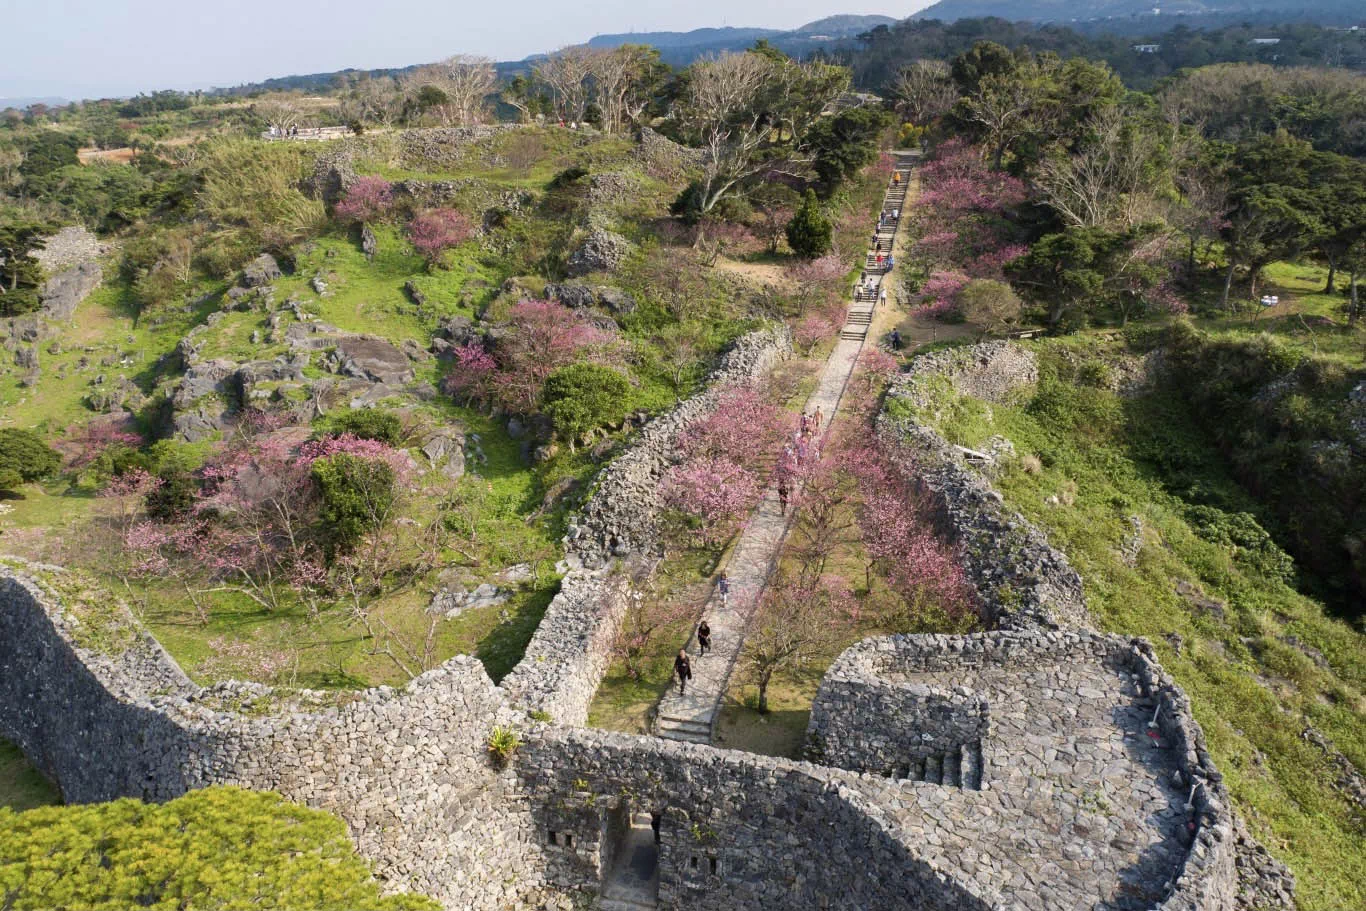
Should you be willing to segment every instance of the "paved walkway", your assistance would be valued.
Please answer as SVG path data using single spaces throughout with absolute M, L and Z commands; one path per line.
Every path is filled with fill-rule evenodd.
M 654 729 L 659 737 L 709 744 L 713 738 L 721 699 L 725 693 L 751 617 L 778 558 L 792 516 L 780 513 L 776 483 L 771 484 L 741 533 L 725 567 L 730 583 L 729 603 L 724 606 L 714 592 L 703 612 L 711 628 L 713 649 L 704 657 L 698 656 L 695 642 L 689 641 L 693 677 L 684 696 L 678 693 L 676 676 L 658 706 Z M 867 337 L 881 284 L 888 275 L 875 272 L 875 253 L 869 252 L 867 264 L 874 283 L 871 290 L 859 290 L 817 386 L 803 407 L 807 414 L 819 409 L 824 417 L 817 436 L 823 435 L 835 417 L 845 388 Z M 907 182 L 905 174 L 914 156 L 898 153 L 897 170 L 904 175 L 899 188 L 889 185 L 883 205 L 886 210 L 903 209 Z M 880 227 L 876 236 L 884 252 L 890 250 L 898 228 L 895 222 Z

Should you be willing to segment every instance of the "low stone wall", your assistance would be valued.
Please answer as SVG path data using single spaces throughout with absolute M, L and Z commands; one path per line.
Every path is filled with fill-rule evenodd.
M 989 707 L 986 700 L 968 691 L 921 685 L 896 684 L 875 678 L 851 677 L 834 669 L 822 679 L 807 728 L 808 751 L 824 764 L 843 769 L 891 777 L 908 764 L 957 749 L 981 740 L 989 732 Z
M 665 471 L 678 461 L 677 438 L 686 425 L 711 413 L 724 387 L 756 378 L 792 353 L 791 333 L 786 327 L 781 326 L 750 333 L 738 339 L 708 378 L 705 391 L 686 400 L 671 411 L 647 423 L 636 442 L 600 474 L 596 490 L 577 519 L 571 522 L 566 542 L 570 555 L 587 567 L 599 567 L 627 554 L 656 552 L 659 546 L 658 516 L 663 509 L 659 489 Z
M 50 569 L 0 573 L 0 735 L 14 741 L 71 803 L 131 796 L 158 802 L 213 783 L 276 791 L 288 799 L 332 812 L 345 821 L 359 850 L 393 890 L 421 890 L 453 908 L 498 907 L 510 881 L 522 892 L 539 886 L 539 867 L 525 863 L 531 817 L 510 773 L 492 768 L 483 747 L 491 727 L 514 717 L 476 659 L 461 656 L 395 690 L 383 687 L 355 694 L 281 693 L 260 685 L 228 684 L 208 689 L 197 688 L 125 612 L 103 603 L 85 611 L 63 607 L 77 597 L 70 576 Z
M 544 727 L 536 733 L 516 759 L 516 768 L 539 823 L 537 834 L 551 885 L 595 894 L 604 871 L 613 862 L 611 833 L 635 812 L 659 816 L 659 908 L 695 911 L 784 908 L 900 911 L 984 911 L 993 906 L 924 864 L 889 828 L 880 809 L 860 790 L 858 776 L 804 763 L 646 737 L 596 731 Z
M 963 566 L 979 597 L 986 621 L 1004 629 L 1089 625 L 1081 579 L 1063 554 L 1049 545 L 1044 534 L 1021 515 L 1007 508 L 981 473 L 964 464 L 958 452 L 932 428 L 912 418 L 895 418 L 884 409 L 876 426 L 901 473 L 930 495 L 961 551 Z M 931 408 L 924 385 L 937 377 L 947 377 L 957 392 L 999 402 L 1024 385 L 1038 380 L 1032 353 L 1005 342 L 996 342 L 934 353 L 915 360 L 909 373 L 897 378 L 888 392 L 888 403 L 900 400 L 915 409 Z

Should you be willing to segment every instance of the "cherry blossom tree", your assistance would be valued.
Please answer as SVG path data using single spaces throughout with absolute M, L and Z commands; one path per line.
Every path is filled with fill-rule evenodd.
M 583 360 L 610 363 L 618 346 L 618 340 L 614 334 L 594 326 L 581 311 L 575 311 L 555 302 L 540 300 L 524 300 L 513 306 L 494 351 L 494 358 L 498 366 L 495 394 L 500 404 L 512 412 L 530 413 L 537 407 L 546 378 L 558 368 Z
M 393 191 L 390 182 L 379 176 L 364 176 L 359 178 L 348 187 L 345 198 L 336 205 L 335 212 L 338 217 L 363 224 L 380 219 L 392 211 L 394 204 Z
M 612 656 L 624 663 L 627 674 L 633 679 L 639 679 L 643 670 L 641 661 L 652 653 L 652 646 L 661 632 L 671 626 L 691 620 L 695 608 L 685 602 L 674 599 L 657 590 L 656 584 L 647 589 L 630 592 L 625 613 L 612 646 Z
M 477 404 L 488 405 L 492 401 L 494 376 L 497 370 L 497 362 L 480 343 L 472 342 L 455 348 L 453 352 L 454 364 L 443 380 L 443 386 L 446 392 L 469 405 Z
M 407 225 L 407 234 L 414 248 L 426 261 L 429 269 L 439 264 L 445 252 L 467 240 L 473 234 L 473 228 L 468 218 L 457 210 L 445 208 L 427 210 L 415 216 Z
M 765 590 L 745 640 L 745 646 L 738 659 L 743 680 L 755 686 L 758 692 L 758 710 L 762 715 L 768 712 L 768 689 L 775 675 L 782 671 L 791 672 L 831 657 L 839 646 L 843 629 L 856 610 L 853 596 L 840 579 L 826 579 L 812 582 L 786 578 L 772 580 Z
M 766 396 L 755 382 L 731 385 L 720 392 L 714 409 L 707 415 L 689 424 L 680 435 L 679 447 L 688 458 L 707 458 L 728 460 L 756 473 L 775 456 L 781 445 L 795 430 L 798 417 L 785 411 Z
M 727 458 L 700 457 L 670 468 L 665 474 L 661 488 L 664 503 L 683 517 L 684 530 L 699 546 L 718 548 L 735 533 L 751 508 L 758 502 L 761 490 L 753 474 Z

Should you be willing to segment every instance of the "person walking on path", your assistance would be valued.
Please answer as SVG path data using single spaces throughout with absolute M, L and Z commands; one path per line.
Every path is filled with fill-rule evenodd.
M 893 187 L 899 187 L 901 180 L 901 176 L 899 171 L 894 171 L 893 178 Z
M 879 303 L 882 305 L 886 305 L 887 301 L 887 291 L 884 286 L 880 291 L 879 296 Z
M 823 413 L 822 408 L 818 405 L 814 416 L 813 425 L 813 433 L 819 433 L 823 422 Z
M 690 661 L 685 651 L 681 648 L 674 662 L 674 673 L 678 676 L 680 691 L 679 689 L 680 696 L 685 694 L 686 683 L 692 676 Z
M 785 516 L 788 506 L 790 491 L 789 483 L 785 473 L 779 476 L 777 484 L 777 491 L 780 507 L 780 514 Z
M 730 585 L 726 572 L 722 571 L 719 576 L 717 584 L 717 591 L 720 597 L 722 608 L 728 607 L 728 600 Z
M 699 657 L 704 656 L 711 646 L 711 631 L 709 625 L 704 618 L 697 628 L 697 639 L 699 650 Z

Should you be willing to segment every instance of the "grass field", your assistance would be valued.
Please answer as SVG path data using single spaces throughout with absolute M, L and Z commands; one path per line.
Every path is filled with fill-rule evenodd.
M 56 791 L 27 761 L 17 747 L 7 741 L 0 739 L 0 807 L 7 807 L 19 812 L 36 807 L 59 803 L 60 797 Z

